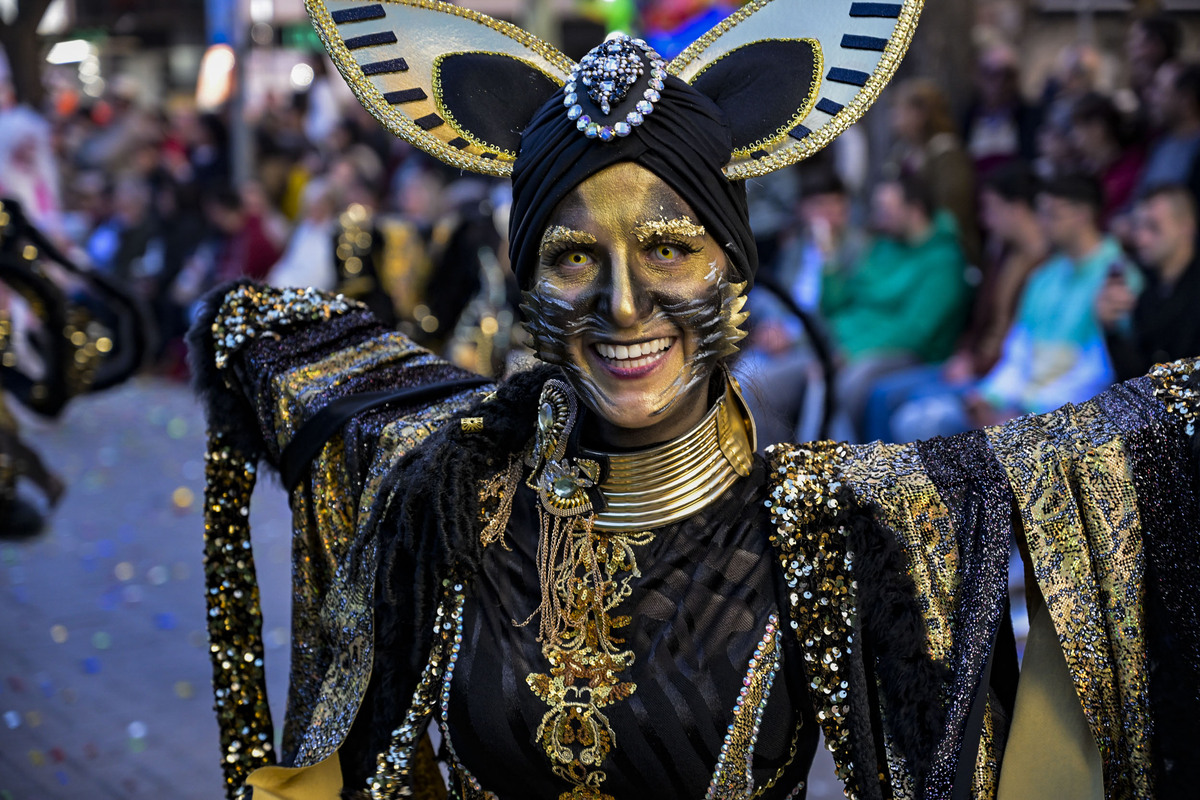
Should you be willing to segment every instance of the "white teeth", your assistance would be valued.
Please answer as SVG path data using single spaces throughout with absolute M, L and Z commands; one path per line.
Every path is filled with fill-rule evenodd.
M 654 360 L 648 357 L 661 352 L 669 348 L 674 340 L 670 337 L 664 337 L 653 340 L 629 345 L 614 345 L 600 342 L 595 344 L 596 351 L 604 358 L 612 360 L 631 361 L 631 363 L 621 365 L 625 367 L 634 367 L 643 366 Z

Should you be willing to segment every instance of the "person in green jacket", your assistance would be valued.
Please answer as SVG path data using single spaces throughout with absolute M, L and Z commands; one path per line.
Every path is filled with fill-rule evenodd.
M 862 260 L 851 268 L 828 272 L 823 276 L 820 306 L 835 344 L 845 363 L 838 385 L 838 403 L 852 423 L 860 419 L 872 385 L 882 375 L 918 363 L 939 362 L 950 355 L 966 321 L 971 292 L 967 279 L 969 266 L 964 256 L 953 215 L 935 206 L 927 186 L 914 176 L 905 176 L 879 184 L 873 196 L 873 213 L 879 234 Z

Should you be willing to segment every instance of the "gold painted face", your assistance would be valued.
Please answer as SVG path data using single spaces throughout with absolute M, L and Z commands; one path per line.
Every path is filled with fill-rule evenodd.
M 744 284 L 730 284 L 727 254 L 700 223 L 689 205 L 670 187 L 646 169 L 632 163 L 619 163 L 588 178 L 561 202 L 552 215 L 542 239 L 533 287 L 525 296 L 526 321 L 541 359 L 563 366 L 582 399 L 597 418 L 594 430 L 586 432 L 604 446 L 639 447 L 665 441 L 686 432 L 704 417 L 710 375 L 721 357 L 735 351 L 733 344 L 743 335 L 738 329 Z

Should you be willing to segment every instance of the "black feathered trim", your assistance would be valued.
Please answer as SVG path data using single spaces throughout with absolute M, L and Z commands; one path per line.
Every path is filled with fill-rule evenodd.
M 368 519 L 367 530 L 377 530 L 380 557 L 376 580 L 374 668 L 370 686 L 341 754 L 347 794 L 358 790 L 375 771 L 375 756 L 387 748 L 392 733 L 407 711 L 432 645 L 431 634 L 438 606 L 444 596 L 443 580 L 469 580 L 479 567 L 482 555 L 478 490 L 480 483 L 506 468 L 509 457 L 520 454 L 535 432 L 539 392 L 547 379 L 562 376 L 559 368 L 543 366 L 514 375 L 499 387 L 494 396 L 463 413 L 462 417 L 483 417 L 483 430 L 469 434 L 451 420 L 402 460 L 387 479 L 380 496 L 392 495 L 386 514 L 375 524 Z
M 254 408 L 246 397 L 232 388 L 216 365 L 213 325 L 227 295 L 240 287 L 254 285 L 249 281 L 240 280 L 228 282 L 208 292 L 200 302 L 200 311 L 186 335 L 192 388 L 203 405 L 209 429 L 223 433 L 225 441 L 247 454 L 261 456 L 265 451 Z
M 862 632 L 873 659 L 887 713 L 885 724 L 919 785 L 928 768 L 944 729 L 944 693 L 952 676 L 951 669 L 929 656 L 927 627 L 918 600 L 917 588 L 908 572 L 908 558 L 896 533 L 880 522 L 881 511 L 857 501 L 847 486 L 837 493 L 841 511 L 833 522 L 846 528 L 848 549 L 853 555 L 853 576 L 857 584 L 857 605 Z

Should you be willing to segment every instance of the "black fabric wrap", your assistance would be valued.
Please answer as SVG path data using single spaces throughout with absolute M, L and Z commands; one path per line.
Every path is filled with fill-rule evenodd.
M 456 424 L 445 425 L 403 459 L 384 483 L 387 493 L 402 488 L 375 531 L 379 539 L 380 562 L 376 579 L 375 633 L 376 657 L 370 685 L 343 749 L 341 765 L 348 795 L 362 787 L 375 768 L 375 755 L 387 749 L 391 734 L 406 712 L 432 644 L 430 636 L 445 577 L 468 578 L 477 571 L 482 552 L 479 540 L 479 483 L 504 469 L 511 454 L 519 454 L 534 434 L 538 395 L 546 379 L 562 376 L 557 367 L 542 366 L 514 375 L 499 386 L 494 398 L 461 415 L 483 417 L 483 431 L 469 434 Z
M 559 203 L 578 185 L 597 172 L 621 162 L 633 162 L 649 170 L 675 190 L 695 212 L 710 234 L 722 245 L 739 279 L 752 283 L 758 264 L 752 232 L 749 224 L 745 188 L 741 182 L 727 180 L 722 171 L 732 152 L 731 132 L 723 114 L 713 101 L 674 76 L 667 76 L 661 98 L 650 115 L 627 136 L 607 142 L 587 138 L 568 117 L 558 92 L 536 114 L 522 134 L 521 148 L 513 170 L 513 202 L 510 220 L 510 260 L 523 290 L 529 288 L 537 268 L 539 245 L 548 220 Z

